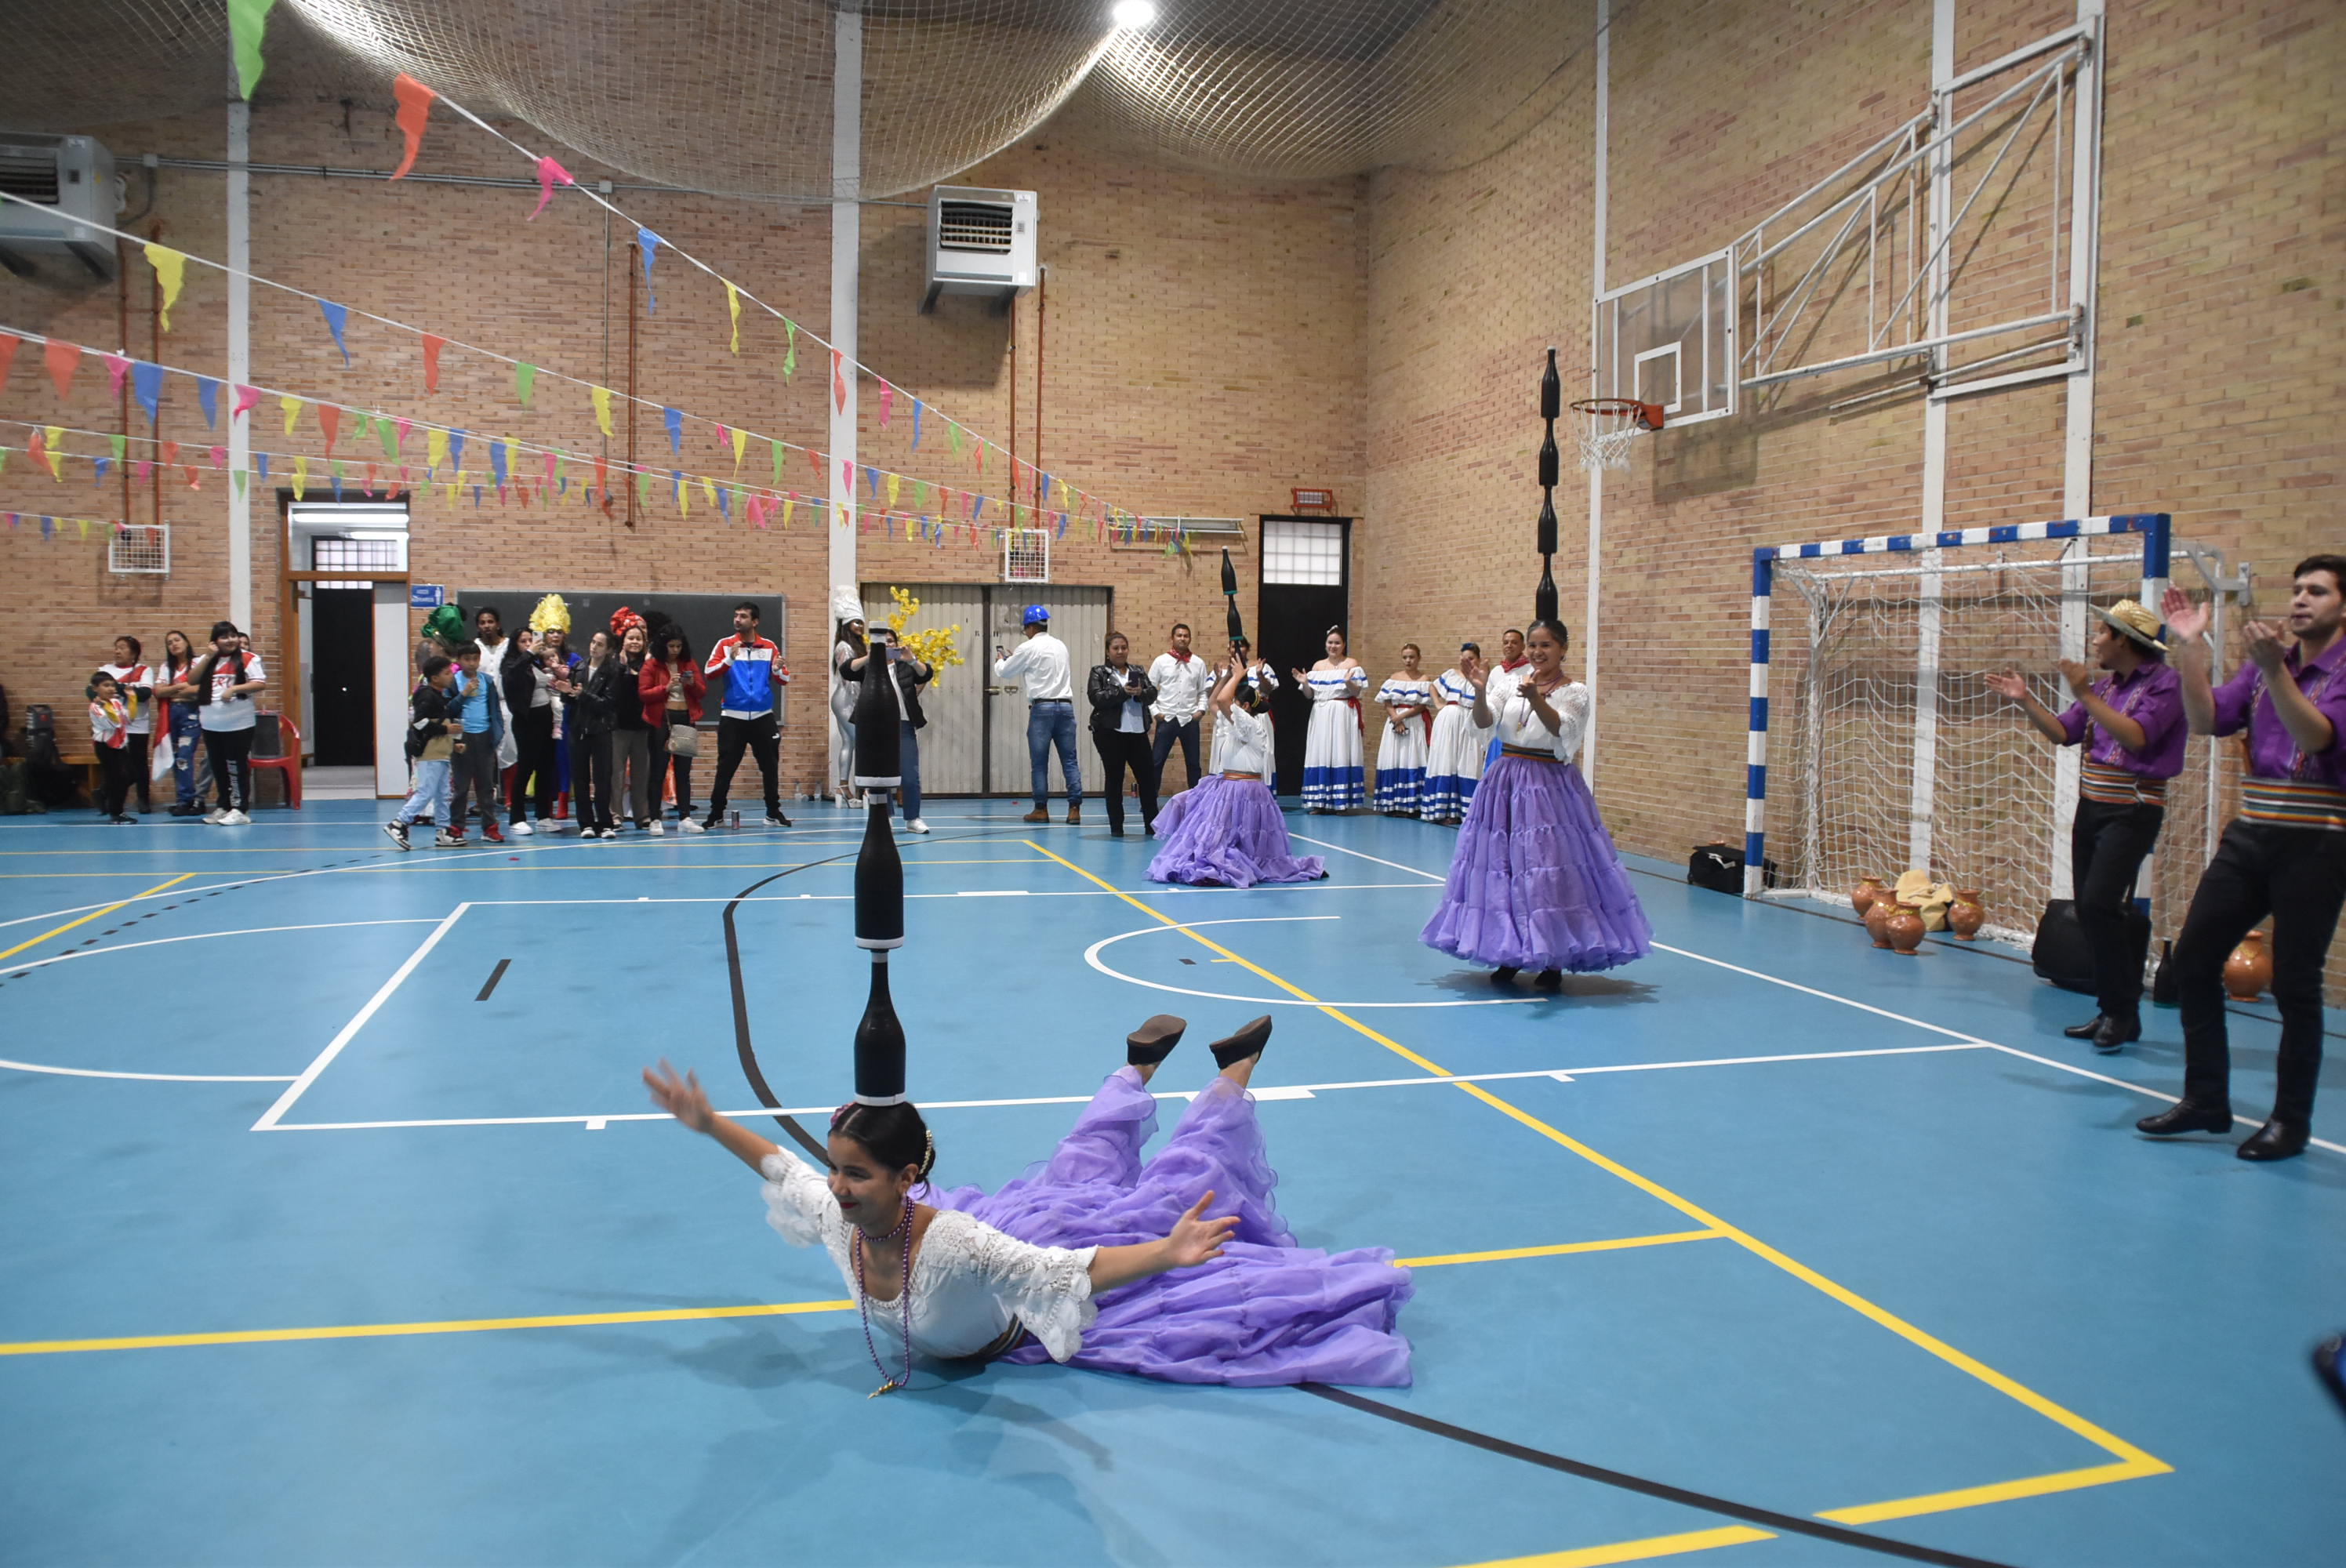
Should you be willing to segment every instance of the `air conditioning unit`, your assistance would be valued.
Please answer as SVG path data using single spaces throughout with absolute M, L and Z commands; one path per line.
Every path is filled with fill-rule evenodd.
M 994 315 L 1005 314 L 1018 290 L 1034 287 L 1036 281 L 1036 198 L 1035 192 L 939 186 L 933 190 L 929 203 L 927 287 L 919 312 L 932 313 L 941 294 L 975 295 L 991 300 Z
M 39 270 L 35 259 L 44 256 L 71 256 L 94 279 L 109 281 L 115 276 L 117 253 L 114 239 L 87 225 L 111 225 L 123 203 L 112 157 L 96 139 L 87 137 L 0 132 L 0 190 L 20 199 L 0 201 L 0 265 L 18 277 L 30 277 Z

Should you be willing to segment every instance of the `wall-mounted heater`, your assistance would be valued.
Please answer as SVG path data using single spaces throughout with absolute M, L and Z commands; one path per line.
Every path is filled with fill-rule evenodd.
M 976 295 L 990 300 L 994 315 L 1005 314 L 1017 290 L 1036 285 L 1036 198 L 1035 192 L 940 186 L 933 189 L 929 203 L 927 288 L 919 312 L 931 314 L 942 294 Z
M 116 273 L 117 250 L 113 239 L 86 225 L 111 225 L 123 203 L 112 158 L 104 147 L 89 137 L 0 132 L 0 190 L 20 199 L 0 201 L 0 267 L 19 277 L 31 277 L 40 270 L 36 260 L 43 256 L 71 256 L 90 280 L 111 280 Z

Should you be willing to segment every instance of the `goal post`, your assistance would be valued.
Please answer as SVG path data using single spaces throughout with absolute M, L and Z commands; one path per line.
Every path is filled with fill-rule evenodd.
M 1984 890 L 1999 935 L 2028 935 L 2045 900 L 2069 893 L 2067 829 L 2074 813 L 2076 748 L 2050 747 L 1981 677 L 2012 668 L 2056 710 L 2072 699 L 2058 674 L 2058 660 L 2084 658 L 2090 605 L 2134 596 L 2156 609 L 2168 575 L 2171 517 L 2156 512 L 1758 547 L 1753 551 L 1744 894 L 1762 894 L 1771 840 L 1785 867 L 1774 892 L 1837 899 L 1858 876 L 1926 868 L 1938 879 Z M 2208 783 L 2188 772 L 2170 793 L 2167 840 L 2184 843 L 2207 806 Z M 1771 741 L 1778 761 L 1775 799 L 1770 799 Z

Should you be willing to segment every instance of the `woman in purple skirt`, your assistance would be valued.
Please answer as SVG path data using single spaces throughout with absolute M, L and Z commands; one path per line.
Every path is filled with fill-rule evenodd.
M 1420 935 L 1426 944 L 1463 959 L 1494 966 L 1496 983 L 1509 983 L 1524 969 L 1536 970 L 1535 983 L 1551 989 L 1560 985 L 1562 972 L 1604 971 L 1644 956 L 1652 934 L 1576 762 L 1592 705 L 1586 687 L 1565 678 L 1561 663 L 1569 635 L 1560 624 L 1535 622 L 1527 634 L 1528 666 L 1500 701 L 1492 702 L 1479 657 L 1461 666 L 1474 687 L 1474 722 L 1495 725 L 1501 750 L 1476 789 L 1464 823 L 1440 903 Z
M 1247 677 L 1247 664 L 1234 642 L 1228 669 L 1211 698 L 1217 713 L 1216 756 L 1221 770 L 1172 799 L 1158 813 L 1156 830 L 1164 843 L 1147 870 L 1149 880 L 1245 889 L 1257 883 L 1313 881 L 1327 875 L 1321 857 L 1294 857 L 1278 803 L 1263 780 L 1269 768 L 1271 737 L 1269 724 L 1258 716 L 1269 695 L 1262 686 Z
M 868 1349 L 892 1390 L 909 1381 L 913 1357 L 1073 1365 L 1184 1382 L 1260 1388 L 1311 1381 L 1373 1386 L 1408 1385 L 1410 1347 L 1395 1326 L 1413 1285 L 1384 1247 L 1328 1253 L 1300 1247 L 1272 1203 L 1275 1182 L 1247 1085 L 1272 1027 L 1260 1017 L 1211 1047 L 1221 1073 L 1196 1095 L 1167 1145 L 1145 1164 L 1139 1153 L 1155 1132 L 1157 1102 L 1145 1086 L 1187 1028 L 1183 1020 L 1159 1014 L 1127 1037 L 1127 1064 L 1109 1076 L 1050 1158 L 994 1192 L 928 1186 L 935 1145 L 913 1105 L 849 1104 L 832 1119 L 827 1176 L 710 1108 L 696 1080 L 662 1064 L 643 1075 L 656 1104 L 761 1172 L 770 1226 L 795 1245 L 822 1244 L 855 1294 Z

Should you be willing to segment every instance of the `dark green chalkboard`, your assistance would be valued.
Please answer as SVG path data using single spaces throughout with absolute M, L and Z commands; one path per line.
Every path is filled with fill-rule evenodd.
M 652 621 L 662 615 L 683 627 L 696 659 L 705 662 L 711 646 L 732 633 L 732 611 L 744 599 L 760 606 L 760 634 L 779 647 L 787 647 L 788 600 L 777 596 L 755 594 L 721 595 L 565 588 L 557 585 L 524 588 L 464 588 L 454 591 L 467 621 L 484 605 L 497 608 L 507 633 L 526 625 L 532 610 L 546 593 L 560 594 L 571 616 L 570 647 L 583 652 L 586 639 L 597 629 L 608 629 L 611 615 L 624 605 Z M 789 687 L 784 690 L 777 711 L 787 725 Z M 816 712 L 821 712 L 821 680 L 816 680 Z M 806 672 L 792 670 L 795 678 L 806 679 Z

